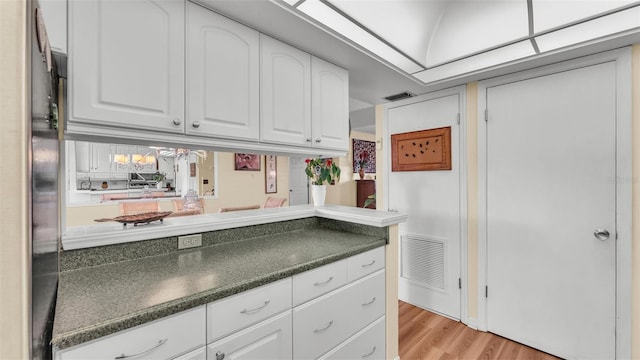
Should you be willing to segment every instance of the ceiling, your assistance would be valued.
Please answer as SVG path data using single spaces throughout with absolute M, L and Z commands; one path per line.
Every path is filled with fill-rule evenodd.
M 349 70 L 350 82 L 350 111 L 356 111 L 387 102 L 383 97 L 407 91 L 417 95 L 468 82 L 583 55 L 592 52 L 606 50 L 640 41 L 640 1 L 630 0 L 195 0 L 203 5 L 261 32 Z M 626 21 L 632 24 L 634 34 L 610 38 L 599 36 L 598 30 L 608 34 L 620 34 L 625 28 L 619 26 Z M 585 24 L 597 26 L 597 30 L 585 28 Z M 585 42 L 595 37 L 600 41 Z M 506 65 L 496 69 L 495 64 Z

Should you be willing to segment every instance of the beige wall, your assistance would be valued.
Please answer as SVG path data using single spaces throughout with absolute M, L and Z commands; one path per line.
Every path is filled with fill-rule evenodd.
M 29 91 L 27 67 L 30 63 L 26 43 L 27 35 L 27 2 L 22 0 L 2 0 L 0 4 L 0 47 L 4 53 L 0 56 L 0 103 L 2 126 L 0 133 L 0 177 L 2 181 L 0 188 L 0 223 L 2 231 L 0 238 L 0 359 L 25 359 L 29 357 L 30 338 L 29 333 L 30 259 L 29 236 L 30 227 L 28 190 L 30 186 L 28 174 L 28 96 Z
M 217 157 L 218 179 L 216 193 L 218 194 L 216 198 L 205 198 L 205 213 L 217 213 L 221 207 L 228 207 L 258 205 L 263 206 L 268 197 L 279 197 L 288 199 L 284 206 L 288 206 L 289 192 L 289 162 L 287 156 L 277 156 L 277 193 L 265 194 L 265 156 L 261 154 L 261 171 L 235 171 L 234 153 L 228 153 L 218 152 Z M 71 206 L 66 208 L 66 226 L 74 226 L 95 224 L 94 219 L 115 217 L 119 215 L 119 207 L 117 203 L 111 204 L 85 205 Z M 173 206 L 169 199 L 164 199 L 160 201 L 161 211 L 173 211 Z
M 261 171 L 238 171 L 234 170 L 234 153 L 219 153 L 218 158 L 218 181 L 219 197 L 216 199 L 211 199 L 207 200 L 205 206 L 207 212 L 216 212 L 222 207 L 258 205 L 263 206 L 268 196 L 286 198 L 285 206 L 289 205 L 288 201 L 289 197 L 289 162 L 287 156 L 277 156 L 277 193 L 273 194 L 265 194 L 265 156 L 261 155 Z
M 350 135 L 349 144 L 349 150 L 346 156 L 334 159 L 337 163 L 341 170 L 341 176 L 340 180 L 336 185 L 327 187 L 327 195 L 325 201 L 326 204 L 342 205 L 347 206 L 356 206 L 357 201 L 356 182 L 355 180 L 359 179 L 359 175 L 353 172 L 353 139 L 357 139 L 369 141 L 375 141 L 375 135 L 371 134 L 354 131 L 352 131 Z M 364 177 L 368 179 L 373 178 L 372 174 L 368 174 Z M 377 159 L 377 165 L 381 163 L 381 160 Z

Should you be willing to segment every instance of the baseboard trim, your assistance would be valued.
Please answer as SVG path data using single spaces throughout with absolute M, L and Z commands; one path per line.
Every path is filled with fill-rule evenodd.
M 465 324 L 466 325 L 471 328 L 475 330 L 478 330 L 477 319 L 475 318 L 467 318 Z

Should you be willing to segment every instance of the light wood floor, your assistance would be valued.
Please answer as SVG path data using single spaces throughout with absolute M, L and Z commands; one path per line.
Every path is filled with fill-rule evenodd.
M 476 359 L 491 360 L 495 359 L 516 360 L 550 360 L 559 358 L 490 333 L 477 331 L 472 329 L 461 323 L 427 311 L 404 302 L 399 301 L 399 353 L 401 360 L 472 360 Z

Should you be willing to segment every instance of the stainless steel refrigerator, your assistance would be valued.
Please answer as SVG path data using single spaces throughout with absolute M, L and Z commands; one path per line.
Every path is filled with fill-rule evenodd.
M 31 164 L 31 225 L 30 240 L 32 256 L 31 263 L 31 328 L 32 339 L 31 359 L 51 359 L 51 349 L 50 342 L 53 323 L 58 277 L 59 221 L 59 147 L 57 118 L 58 86 L 58 79 L 55 61 L 51 53 L 42 16 L 36 0 L 29 0 L 31 33 L 31 131 L 29 160 Z

